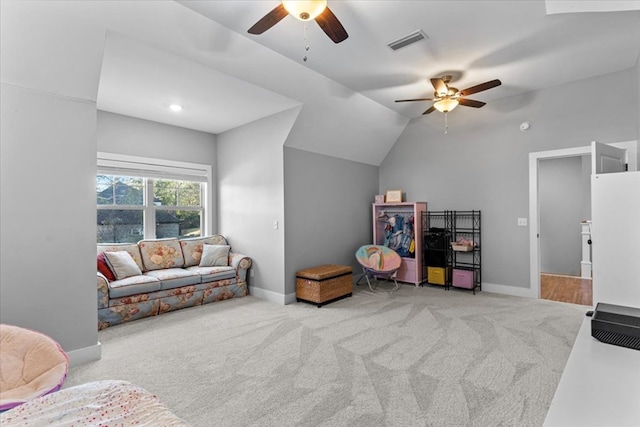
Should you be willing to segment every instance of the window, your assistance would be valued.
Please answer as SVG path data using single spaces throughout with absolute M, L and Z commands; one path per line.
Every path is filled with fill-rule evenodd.
M 96 180 L 96 192 L 98 208 L 97 213 L 97 243 L 114 242 L 119 243 L 136 242 L 144 237 L 144 194 L 145 178 L 98 174 Z
M 209 192 L 211 167 L 207 165 L 198 165 L 122 156 L 105 153 L 98 153 L 98 173 L 96 177 L 97 221 L 97 242 L 132 243 L 146 238 L 193 237 L 205 235 L 210 228 L 209 219 L 211 210 Z

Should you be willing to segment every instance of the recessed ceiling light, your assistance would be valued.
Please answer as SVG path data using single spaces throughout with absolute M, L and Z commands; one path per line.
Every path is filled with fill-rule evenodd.
M 183 107 L 181 105 L 177 104 L 171 104 L 169 108 L 173 111 L 176 112 L 182 111 Z

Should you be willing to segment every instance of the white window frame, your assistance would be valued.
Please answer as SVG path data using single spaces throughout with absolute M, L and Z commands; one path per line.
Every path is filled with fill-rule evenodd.
M 203 228 L 201 232 L 202 237 L 212 233 L 213 204 L 212 165 L 176 161 L 104 152 L 97 152 L 97 174 L 128 176 L 133 176 L 145 178 L 199 181 L 206 183 L 202 196 L 202 204 L 204 211 L 202 222 Z M 144 222 L 144 232 L 145 238 L 155 238 L 155 208 L 149 210 L 151 218 Z M 145 205 L 153 208 L 153 191 L 150 180 L 145 180 L 146 184 L 145 193 Z

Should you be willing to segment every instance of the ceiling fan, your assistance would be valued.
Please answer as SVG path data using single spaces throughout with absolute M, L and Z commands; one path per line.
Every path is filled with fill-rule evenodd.
M 261 34 L 276 24 L 288 15 L 290 15 L 302 21 L 306 21 L 315 20 L 321 28 L 334 43 L 339 43 L 348 38 L 348 34 L 338 19 L 327 6 L 327 0 L 312 0 L 300 1 L 295 0 L 291 1 L 283 1 L 252 26 L 247 32 L 251 34 Z
M 501 85 L 501 81 L 497 79 L 493 80 L 461 90 L 448 85 L 451 80 L 451 75 L 446 75 L 441 78 L 432 78 L 431 82 L 435 90 L 433 98 L 424 98 L 397 100 L 395 102 L 431 101 L 435 101 L 433 105 L 422 114 L 422 115 L 431 113 L 436 110 L 445 113 L 452 111 L 457 105 L 461 105 L 470 107 L 479 108 L 487 103 L 466 98 L 466 96 L 493 88 Z

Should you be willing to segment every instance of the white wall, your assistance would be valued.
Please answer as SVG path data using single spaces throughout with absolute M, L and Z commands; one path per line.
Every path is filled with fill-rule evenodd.
M 217 210 L 214 203 L 217 198 L 216 171 L 216 136 L 212 134 L 140 119 L 98 110 L 97 123 L 97 151 L 104 152 L 153 158 L 174 161 L 188 162 L 211 165 L 213 178 L 212 193 L 214 210 L 210 212 L 212 228 L 208 234 L 215 234 L 217 230 Z
M 304 151 L 286 147 L 284 155 L 286 236 L 285 237 L 285 291 L 291 301 L 295 296 L 295 274 L 298 270 L 324 264 L 351 265 L 355 276 L 362 272 L 356 261 L 354 255 L 360 245 L 372 243 L 372 220 L 371 205 L 378 188 L 378 167 L 370 165 Z
M 378 167 L 292 148 L 286 146 L 294 136 L 290 132 L 296 125 L 302 106 L 218 135 L 219 231 L 228 238 L 234 250 L 248 254 L 253 260 L 253 277 L 249 277 L 249 286 L 251 294 L 282 304 L 288 303 L 295 299 L 295 272 L 300 269 L 327 263 L 354 265 L 354 254 L 359 245 L 371 242 L 371 220 L 370 205 L 377 190 Z M 274 221 L 278 221 L 278 229 L 274 228 Z
M 459 107 L 449 114 L 449 133 L 444 135 L 444 115 L 435 113 L 412 120 L 380 167 L 380 190 L 400 188 L 407 192 L 408 200 L 425 200 L 432 210 L 455 209 L 482 209 L 483 257 L 483 282 L 512 288 L 515 293 L 530 287 L 529 262 L 529 228 L 517 226 L 517 217 L 528 217 L 528 153 L 588 145 L 593 139 L 606 143 L 636 139 L 638 100 L 627 93 L 637 78 L 637 70 L 630 69 L 623 71 L 490 102 L 482 109 Z M 525 120 L 531 123 L 530 131 L 521 132 L 518 125 Z
M 97 147 L 99 151 L 185 162 L 198 163 L 212 165 L 215 173 L 216 143 L 216 135 L 122 115 L 98 110 L 97 123 Z
M 95 199 L 96 113 L 95 104 L 33 89 L 16 86 L 2 82 L 1 110 L 0 163 L 2 189 L 0 197 L 0 316 L 1 322 L 37 330 L 54 337 L 67 352 L 86 350 L 83 357 L 90 359 L 100 356 L 98 347 L 95 275 L 95 224 L 96 208 Z
M 78 20 L 75 26 L 60 28 L 69 15 L 62 2 L 1 1 L 0 5 L 2 105 L 1 135 L 2 157 L 0 288 L 1 294 L 0 311 L 1 321 L 40 330 L 55 338 L 69 354 L 72 364 L 99 358 L 100 350 L 98 343 L 95 279 L 95 214 L 96 97 L 105 32 L 84 17 L 84 10 L 89 4 L 76 2 Z M 29 186 L 17 186 L 21 182 L 27 182 Z
M 227 237 L 234 251 L 249 255 L 253 259 L 252 274 L 248 279 L 250 291 L 254 295 L 284 304 L 285 286 L 284 272 L 285 240 L 284 188 L 283 155 L 284 144 L 300 111 L 300 106 L 296 108 L 274 115 L 218 135 L 218 177 L 219 193 L 218 204 L 219 232 Z M 273 229 L 275 220 L 278 224 L 277 229 Z

